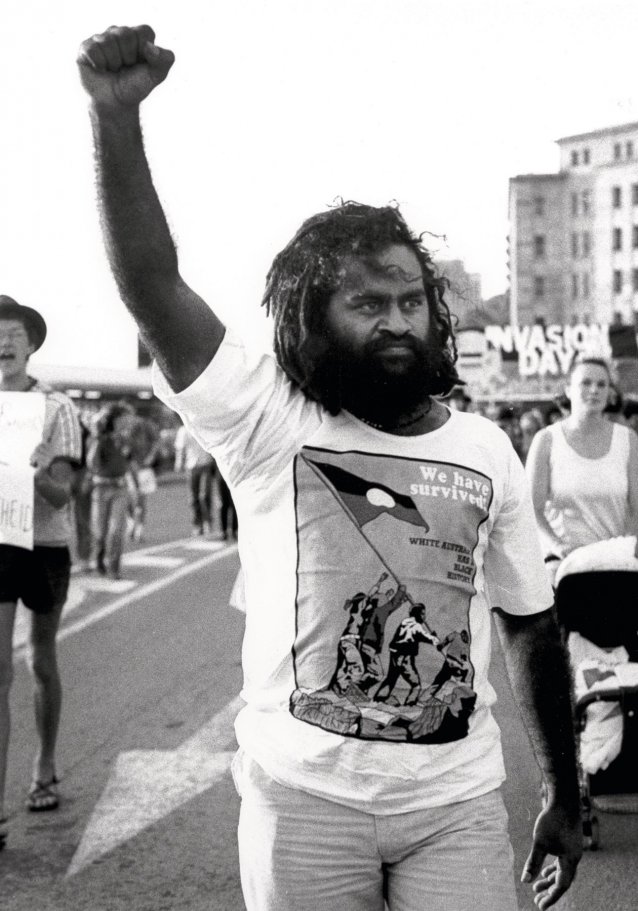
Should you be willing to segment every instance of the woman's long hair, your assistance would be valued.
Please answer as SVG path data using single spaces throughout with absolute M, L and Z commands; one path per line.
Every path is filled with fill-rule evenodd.
M 351 257 L 372 260 L 391 245 L 403 245 L 412 250 L 419 261 L 430 314 L 431 337 L 441 349 L 441 366 L 437 373 L 437 387 L 431 394 L 444 395 L 461 382 L 456 371 L 457 354 L 452 325 L 452 317 L 444 298 L 447 281 L 437 275 L 430 254 L 417 236 L 412 233 L 396 206 L 377 208 L 349 201 L 313 216 L 304 223 L 289 243 L 275 258 L 268 274 L 263 304 L 274 319 L 274 347 L 278 362 L 287 375 L 309 398 L 319 402 L 331 413 L 337 414 L 342 406 L 337 384 L 324 382 L 325 372 L 321 365 L 329 353 L 330 343 L 325 324 L 326 310 L 331 297 L 341 284 L 344 258 Z

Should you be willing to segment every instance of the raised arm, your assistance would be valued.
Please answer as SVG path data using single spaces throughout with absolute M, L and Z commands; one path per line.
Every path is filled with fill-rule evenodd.
M 514 697 L 520 711 L 545 782 L 546 800 L 534 827 L 533 844 L 523 872 L 523 881 L 530 882 L 534 879 L 535 902 L 540 909 L 550 908 L 571 885 L 582 851 L 582 829 L 576 757 L 576 739 L 572 711 L 570 674 L 567 657 L 552 610 L 529 616 L 512 616 L 495 607 L 494 612 L 495 622 L 502 645 Z M 544 862 L 547 854 L 556 858 L 549 863 Z
M 144 25 L 133 28 L 114 27 L 85 41 L 80 48 L 78 63 L 82 83 L 90 97 L 90 112 L 93 131 L 100 212 L 107 253 L 122 299 L 137 322 L 144 341 L 174 390 L 181 391 L 199 376 L 215 354 L 223 338 L 224 326 L 204 301 L 184 282 L 179 273 L 176 249 L 154 186 L 144 149 L 139 111 L 141 102 L 165 79 L 174 61 L 173 52 L 157 47 L 153 29 Z

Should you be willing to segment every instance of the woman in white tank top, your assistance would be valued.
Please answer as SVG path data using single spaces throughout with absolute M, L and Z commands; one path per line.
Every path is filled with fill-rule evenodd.
M 635 534 L 638 530 L 638 436 L 626 426 L 609 421 L 603 414 L 607 403 L 611 380 L 609 369 L 604 361 L 588 357 L 580 361 L 572 368 L 566 393 L 572 405 L 569 417 L 539 432 L 534 439 L 525 466 L 531 483 L 533 502 L 546 560 L 560 560 L 577 547 L 619 536 Z

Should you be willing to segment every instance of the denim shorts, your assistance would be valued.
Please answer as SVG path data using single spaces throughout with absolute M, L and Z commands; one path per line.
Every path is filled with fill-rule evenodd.
M 32 551 L 0 543 L 0 603 L 22 601 L 25 606 L 35 613 L 49 613 L 66 601 L 69 585 L 71 561 L 68 546 L 50 547 L 36 545 Z

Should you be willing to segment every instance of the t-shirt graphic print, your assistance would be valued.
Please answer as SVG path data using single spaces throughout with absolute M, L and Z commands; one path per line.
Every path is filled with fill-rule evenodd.
M 342 452 L 305 446 L 295 458 L 295 505 L 298 545 L 296 631 L 293 653 L 295 684 L 289 708 L 295 718 L 335 733 L 364 739 L 416 743 L 446 743 L 466 737 L 475 703 L 469 615 L 476 570 L 474 558 L 481 523 L 487 519 L 492 496 L 491 479 L 473 469 L 451 463 L 352 451 Z

